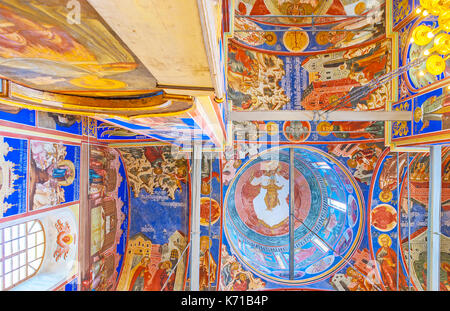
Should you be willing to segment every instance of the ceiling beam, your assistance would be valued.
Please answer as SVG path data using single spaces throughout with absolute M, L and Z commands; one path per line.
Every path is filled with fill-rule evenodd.
M 187 86 L 191 85 L 214 89 L 214 84 L 211 75 L 209 61 L 204 41 L 202 24 L 197 0 L 107 0 L 87 0 L 123 42 L 152 74 L 160 85 L 177 86 Z M 174 90 L 178 94 L 196 96 L 200 91 L 205 95 L 211 95 L 212 91 L 184 90 Z
M 277 111 L 234 111 L 230 112 L 230 120 L 235 121 L 312 121 L 323 120 L 325 119 L 331 121 L 411 121 L 412 115 L 410 111 L 346 111 L 342 110 L 338 111 L 333 111 L 326 113 L 323 111 L 301 110 L 279 110 Z

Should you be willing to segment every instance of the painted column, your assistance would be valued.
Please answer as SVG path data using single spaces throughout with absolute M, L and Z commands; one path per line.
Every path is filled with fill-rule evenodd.
M 441 167 L 442 163 L 441 154 L 441 146 L 430 146 L 430 160 L 429 195 L 428 214 L 427 251 L 427 291 L 439 291 L 440 263 L 440 222 L 441 200 Z
M 91 282 L 90 267 L 90 253 L 91 247 L 90 243 L 91 239 L 90 233 L 91 225 L 90 213 L 88 196 L 89 192 L 89 155 L 90 143 L 84 143 L 81 145 L 80 168 L 80 194 L 79 215 L 80 219 L 79 240 L 79 263 L 80 279 L 86 282 L 81 286 L 82 290 L 89 290 L 91 285 L 89 282 Z
M 202 148 L 202 141 L 195 141 L 193 144 L 192 170 L 191 175 L 191 194 L 192 198 L 191 211 L 191 248 L 190 252 L 191 256 L 190 261 L 190 291 L 199 291 L 199 273 L 200 251 L 200 202 L 201 170 Z

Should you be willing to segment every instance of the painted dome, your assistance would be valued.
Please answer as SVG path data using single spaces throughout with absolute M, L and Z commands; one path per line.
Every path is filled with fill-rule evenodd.
M 349 172 L 337 161 L 319 149 L 303 146 L 289 146 L 269 149 L 249 161 L 240 168 L 227 191 L 225 199 L 225 216 L 224 229 L 233 251 L 245 266 L 260 276 L 278 283 L 305 284 L 320 280 L 342 266 L 355 249 L 360 239 L 363 223 L 362 208 L 363 204 L 359 189 Z M 294 246 L 295 274 L 293 280 L 289 280 L 289 217 L 290 149 L 292 149 L 294 168 L 294 192 L 295 239 Z

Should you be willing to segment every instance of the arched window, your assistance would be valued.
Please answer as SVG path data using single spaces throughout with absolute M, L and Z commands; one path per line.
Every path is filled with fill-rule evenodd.
M 18 224 L 0 229 L 0 290 L 8 290 L 12 288 L 35 275 L 38 271 L 42 263 L 45 249 L 45 236 L 42 224 L 39 220 L 31 220 L 24 223 Z

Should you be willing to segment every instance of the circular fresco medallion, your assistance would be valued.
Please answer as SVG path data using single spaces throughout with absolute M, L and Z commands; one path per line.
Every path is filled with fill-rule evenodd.
M 393 195 L 392 191 L 388 190 L 382 190 L 379 195 L 379 199 L 384 203 L 386 203 L 393 199 Z
M 268 135 L 274 135 L 278 133 L 279 132 L 278 125 L 277 123 L 273 122 L 268 122 L 265 127 Z
M 360 239 L 364 220 L 362 213 L 362 199 L 359 188 L 346 168 L 335 159 L 323 151 L 308 146 L 290 146 L 269 149 L 250 159 L 240 167 L 231 181 L 224 199 L 224 228 L 227 240 L 233 252 L 244 265 L 262 278 L 269 279 L 277 283 L 300 284 L 311 283 L 322 279 L 346 263 L 344 258 L 348 258 L 354 251 Z M 289 230 L 290 192 L 290 178 L 293 178 L 294 196 L 293 212 L 295 217 L 294 226 L 294 267 L 296 273 L 293 280 L 289 279 Z M 292 161 L 294 167 L 292 176 L 289 168 Z M 337 247 L 341 256 L 334 258 Z
M 309 136 L 311 132 L 311 127 L 309 122 L 307 121 L 286 121 L 283 125 L 283 132 L 285 136 L 289 141 L 294 142 L 301 142 L 306 140 Z
M 212 225 L 217 222 L 220 216 L 220 204 L 215 200 L 211 198 L 207 197 L 202 197 L 200 200 L 200 224 L 204 226 L 209 226 L 210 222 L 210 217 L 211 219 L 211 225 Z
M 309 37 L 306 31 L 301 31 L 301 28 L 300 28 L 292 27 L 294 28 L 289 28 L 289 30 L 284 33 L 283 38 L 283 42 L 286 48 L 291 52 L 301 52 L 308 46 L 309 42 Z
M 371 225 L 375 227 L 378 230 L 384 232 L 390 231 L 396 226 L 397 222 L 397 213 L 395 209 L 391 205 L 385 204 L 380 204 L 374 208 L 371 212 L 370 217 L 370 221 Z

